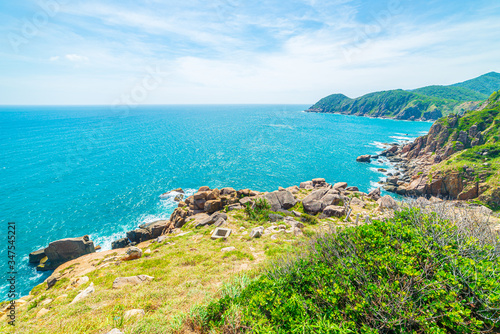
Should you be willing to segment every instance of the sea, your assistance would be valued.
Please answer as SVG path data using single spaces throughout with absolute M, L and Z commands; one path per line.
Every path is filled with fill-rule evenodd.
M 270 191 L 320 177 L 331 183 L 342 181 L 366 191 L 374 189 L 383 177 L 378 168 L 392 168 L 387 162 L 357 163 L 356 157 L 363 154 L 375 154 L 382 151 L 387 143 L 411 141 L 429 130 L 431 123 L 401 121 L 332 114 L 306 113 L 307 105 L 149 105 L 118 108 L 107 106 L 0 106 L 0 271 L 4 276 L 0 288 L 0 300 L 6 300 L 10 284 L 6 281 L 13 271 L 16 277 L 15 289 L 18 297 L 28 294 L 34 286 L 43 282 L 51 272 L 37 272 L 35 266 L 28 263 L 28 254 L 58 239 L 87 235 L 104 250 L 110 249 L 112 240 L 125 236 L 125 232 L 145 223 L 168 218 L 176 206 L 172 197 L 160 198 L 161 193 L 180 187 L 190 194 L 201 186 Z M 8 239 L 8 226 L 15 226 L 15 240 Z M 7 253 L 11 245 L 15 246 L 14 253 Z

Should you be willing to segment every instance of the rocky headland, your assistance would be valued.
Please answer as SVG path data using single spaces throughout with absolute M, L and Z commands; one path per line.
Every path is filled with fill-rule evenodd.
M 380 155 L 386 157 L 394 166 L 396 172 L 388 174 L 384 186 L 385 190 L 402 195 L 415 197 L 422 196 L 429 198 L 465 201 L 479 205 L 484 205 L 494 210 L 500 209 L 500 185 L 499 181 L 500 171 L 500 142 L 499 93 L 494 93 L 487 102 L 480 109 L 468 112 L 462 116 L 453 114 L 440 119 L 433 124 L 428 134 L 418 138 L 411 143 L 404 145 L 394 145 L 383 151 Z M 370 155 L 358 157 L 359 162 L 370 162 Z

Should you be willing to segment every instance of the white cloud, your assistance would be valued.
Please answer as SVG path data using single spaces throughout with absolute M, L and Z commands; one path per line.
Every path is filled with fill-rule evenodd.
M 67 59 L 73 62 L 87 62 L 89 59 L 87 57 L 75 54 L 68 54 L 64 57 Z

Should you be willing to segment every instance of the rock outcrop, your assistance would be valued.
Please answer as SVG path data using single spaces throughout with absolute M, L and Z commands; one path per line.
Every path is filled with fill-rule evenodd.
M 37 271 L 46 271 L 55 269 L 58 266 L 66 262 L 87 254 L 95 252 L 94 244 L 86 234 L 85 236 L 78 238 L 68 238 L 59 240 L 52 242 L 43 250 L 43 254 L 46 256 L 41 259 L 41 264 L 37 266 Z M 30 262 L 36 258 L 40 258 L 42 256 L 40 250 L 35 252 L 31 253 Z

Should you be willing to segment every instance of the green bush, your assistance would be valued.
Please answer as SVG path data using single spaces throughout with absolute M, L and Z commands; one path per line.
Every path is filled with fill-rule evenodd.
M 264 198 L 260 198 L 255 201 L 255 203 L 253 206 L 249 203 L 246 204 L 245 209 L 245 213 L 247 214 L 247 218 L 250 220 L 255 221 L 263 221 L 268 220 L 269 214 L 272 212 L 270 211 L 271 207 Z
M 498 241 L 483 225 L 473 223 L 457 224 L 431 213 L 424 213 L 417 209 L 405 209 L 390 220 L 346 229 L 339 232 L 318 236 L 292 259 L 278 261 L 260 277 L 237 286 L 231 294 L 226 294 L 202 308 L 202 321 L 191 320 L 192 326 L 204 332 L 217 333 L 443 333 L 461 333 L 500 332 L 500 289 Z

